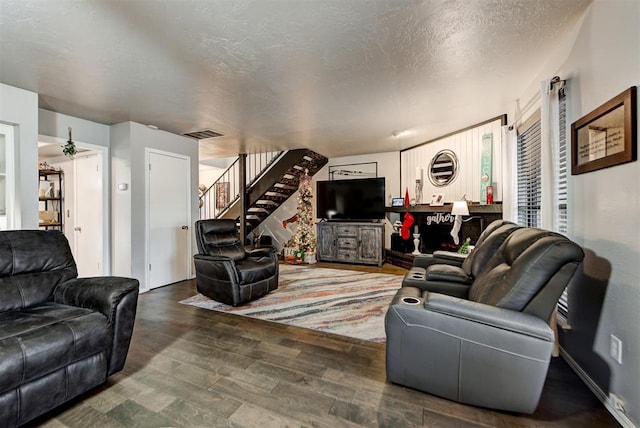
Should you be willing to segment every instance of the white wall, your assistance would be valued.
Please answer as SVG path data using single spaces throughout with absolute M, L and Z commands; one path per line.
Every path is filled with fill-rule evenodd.
M 43 109 L 39 109 L 38 121 L 39 141 L 65 144 L 68 139 L 68 128 L 72 127 L 72 139 L 81 147 L 99 151 L 103 164 L 102 172 L 103 192 L 102 199 L 103 211 L 102 216 L 103 220 L 103 263 L 105 275 L 111 274 L 111 189 L 109 185 L 111 176 L 110 137 L 110 126 L 63 114 Z M 66 219 L 64 225 L 65 233 L 73 249 L 73 233 L 71 226 L 75 213 L 72 206 L 74 195 L 72 190 L 74 163 L 62 155 L 58 158 L 49 161 L 62 167 L 65 172 L 65 211 L 69 210 L 70 217 Z
M 326 165 L 313 176 L 311 184 L 314 196 L 313 207 L 315 217 L 316 202 L 315 197 L 316 181 L 329 180 L 329 167 L 333 166 L 373 162 L 378 162 L 378 177 L 385 177 L 386 200 L 388 205 L 391 198 L 400 196 L 400 181 L 398 172 L 400 168 L 400 160 L 399 151 L 373 154 L 331 158 Z M 297 214 L 297 199 L 298 193 L 296 192 L 261 224 L 259 229 L 274 238 L 274 244 L 279 251 L 293 234 L 297 225 L 293 224 L 284 229 L 281 222 Z M 392 230 L 391 225 L 386 221 L 385 246 L 390 249 L 390 237 Z
M 36 229 L 38 225 L 38 157 L 37 153 L 38 133 L 38 95 L 33 92 L 24 90 L 0 83 L 0 122 L 15 126 L 16 149 L 14 157 L 15 185 L 14 218 L 14 228 L 19 229 Z
M 43 109 L 39 109 L 38 126 L 38 130 L 39 134 L 57 138 L 68 141 L 68 127 L 72 127 L 72 135 L 73 141 L 78 141 L 104 147 L 109 147 L 110 141 L 110 126 Z
M 145 176 L 146 172 L 145 149 L 150 148 L 189 156 L 191 160 L 191 227 L 198 218 L 198 195 L 197 191 L 198 175 L 198 145 L 197 141 L 160 130 L 155 130 L 134 122 L 127 122 L 112 126 L 110 140 L 112 155 L 112 215 L 113 233 L 112 237 L 113 247 L 112 257 L 114 274 L 128 276 L 138 279 L 143 287 L 146 283 L 146 266 L 145 261 L 146 251 L 145 232 L 146 228 L 145 207 Z M 118 190 L 118 184 L 127 184 L 127 190 Z M 193 236 L 191 241 L 195 243 Z
M 227 168 L 221 168 L 207 165 L 199 164 L 199 174 L 198 185 L 202 184 L 207 188 L 213 184 L 221 175 Z
M 483 135 L 488 134 L 493 135 L 492 158 L 492 184 L 494 188 L 494 201 L 502 201 L 502 167 L 501 163 L 502 155 L 502 134 L 501 123 L 499 119 L 488 123 L 406 150 L 401 153 L 401 170 L 403 197 L 405 188 L 408 188 L 410 198 L 416 198 L 415 192 L 416 168 L 421 168 L 423 175 L 422 204 L 428 204 L 433 193 L 444 193 L 444 200 L 449 203 L 459 199 L 466 194 L 466 199 L 472 201 L 480 201 L 481 173 L 481 143 Z M 448 185 L 441 187 L 432 185 L 428 177 L 429 166 L 434 156 L 440 151 L 445 149 L 453 151 L 457 155 L 459 172 L 456 179 Z
M 112 270 L 112 275 L 130 277 L 132 273 L 131 253 L 132 249 L 131 241 L 132 237 L 131 229 L 132 205 L 131 168 L 131 121 L 111 126 L 110 133 L 111 161 L 111 175 L 112 179 L 110 183 L 111 191 L 111 219 L 112 231 L 111 240 L 112 246 L 111 250 Z M 127 190 L 118 190 L 118 184 L 127 184 Z
M 636 425 L 640 424 L 640 161 L 569 177 L 569 236 L 585 248 L 584 277 L 569 290 L 570 320 L 572 330 L 560 333 L 561 345 L 571 358 L 603 394 L 614 393 L 623 399 L 628 418 Z M 633 0 L 596 0 L 588 9 L 575 34 L 575 43 L 566 56 L 565 61 L 545 68 L 539 79 L 556 75 L 569 79 L 567 91 L 568 125 L 640 81 L 640 2 Z M 609 354 L 610 334 L 622 339 L 623 345 L 621 365 L 614 361 Z

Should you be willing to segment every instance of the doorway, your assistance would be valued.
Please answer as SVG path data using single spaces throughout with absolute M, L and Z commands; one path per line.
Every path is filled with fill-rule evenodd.
M 189 226 L 191 217 L 190 196 L 190 157 L 146 148 L 147 169 L 146 186 L 147 262 L 146 288 L 151 289 L 190 278 L 191 242 Z
M 109 247 L 108 237 L 108 190 L 106 185 L 108 169 L 104 164 L 108 158 L 108 148 L 76 141 L 79 151 L 73 160 L 63 156 L 61 147 L 66 143 L 63 139 L 39 135 L 38 154 L 39 162 L 47 162 L 50 166 L 63 171 L 62 178 L 63 223 L 62 230 L 67 238 L 76 262 L 79 277 L 110 275 Z

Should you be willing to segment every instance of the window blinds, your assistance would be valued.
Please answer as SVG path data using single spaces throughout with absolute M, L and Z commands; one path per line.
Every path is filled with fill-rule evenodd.
M 567 236 L 568 231 L 567 228 L 568 223 L 567 214 L 567 139 L 566 112 L 566 97 L 563 90 L 559 97 L 559 115 L 560 127 L 558 164 L 556 167 L 558 172 L 556 185 L 558 208 L 555 213 L 556 217 L 557 232 Z M 567 320 L 569 311 L 568 302 L 568 288 L 565 289 L 558 303 L 558 312 Z
M 529 120 L 522 126 L 522 130 L 518 136 L 517 163 L 517 178 L 518 188 L 517 192 L 518 208 L 518 224 L 528 227 L 539 227 L 541 219 L 540 212 L 541 190 L 541 182 L 540 178 L 541 170 L 540 166 L 541 152 L 541 126 L 538 114 L 537 120 Z
M 519 128 L 517 156 L 518 208 L 518 224 L 528 227 L 541 227 L 541 213 L 540 209 L 541 195 L 541 123 L 539 115 L 534 115 Z M 560 94 L 559 103 L 559 119 L 560 123 L 559 148 L 559 154 L 555 158 L 557 163 L 554 167 L 555 175 L 554 191 L 556 192 L 558 206 L 554 211 L 556 232 L 567 235 L 567 160 L 566 98 L 565 94 Z M 558 312 L 567 319 L 568 313 L 568 296 L 566 288 L 558 304 Z

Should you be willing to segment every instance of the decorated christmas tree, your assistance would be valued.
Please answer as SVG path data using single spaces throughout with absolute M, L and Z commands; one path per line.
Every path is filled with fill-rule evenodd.
M 297 226 L 295 234 L 293 238 L 292 247 L 303 253 L 316 253 L 316 238 L 312 207 L 312 199 L 313 197 L 311 185 L 311 179 L 305 171 L 305 175 L 301 177 L 299 186 L 297 212 Z

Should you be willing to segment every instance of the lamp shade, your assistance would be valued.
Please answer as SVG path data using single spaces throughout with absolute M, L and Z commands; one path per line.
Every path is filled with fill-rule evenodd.
M 460 201 L 454 201 L 452 209 L 451 214 L 456 216 L 460 215 L 461 216 L 465 216 L 469 215 L 468 204 L 467 206 L 467 201 L 462 200 Z

